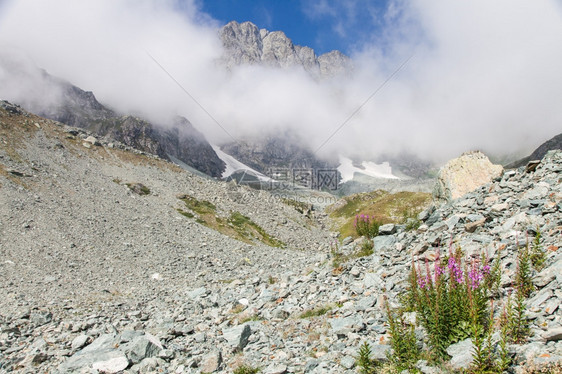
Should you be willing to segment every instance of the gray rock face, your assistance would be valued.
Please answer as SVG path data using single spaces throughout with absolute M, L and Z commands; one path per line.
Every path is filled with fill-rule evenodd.
M 250 22 L 239 23 L 233 20 L 218 31 L 226 52 L 221 60 L 229 69 L 239 65 L 251 64 L 283 68 L 301 67 L 315 78 L 328 77 L 340 74 L 349 74 L 352 69 L 351 59 L 338 51 L 333 51 L 317 57 L 313 49 L 305 46 L 294 45 L 290 39 L 281 31 L 270 31 L 263 29 L 259 30 L 257 26 Z

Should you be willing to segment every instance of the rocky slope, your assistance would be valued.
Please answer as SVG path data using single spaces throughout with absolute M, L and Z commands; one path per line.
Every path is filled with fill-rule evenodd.
M 528 156 L 507 165 L 506 168 L 516 168 L 524 166 L 530 161 L 534 160 L 538 160 L 542 159 L 547 152 L 551 150 L 558 150 L 562 149 L 562 134 L 558 134 L 541 145 Z
M 313 49 L 305 46 L 294 45 L 290 39 L 281 31 L 275 31 L 271 32 L 265 29 L 260 29 L 254 24 L 250 22 L 239 23 L 232 21 L 220 29 L 219 34 L 225 48 L 225 52 L 221 62 L 228 68 L 246 64 L 254 64 L 273 67 L 288 68 L 301 67 L 315 78 L 329 77 L 341 74 L 351 73 L 352 65 L 350 58 L 338 51 L 332 51 L 317 57 Z
M 165 123 L 153 123 L 135 116 L 119 114 L 100 103 L 92 92 L 85 91 L 36 67 L 23 61 L 16 61 L 9 57 L 0 55 L 0 86 L 0 94 L 32 112 L 44 117 L 93 132 L 98 135 L 119 141 L 134 148 L 145 151 L 165 159 L 173 157 L 198 170 L 212 177 L 220 177 L 225 166 L 202 134 L 185 118 L 177 117 Z M 18 81 L 18 87 L 9 87 L 12 81 Z M 20 87 L 30 87 L 29 91 L 22 91 Z
M 232 372 L 239 364 L 261 367 L 264 373 L 355 373 L 355 356 L 363 340 L 372 344 L 373 358 L 385 360 L 389 337 L 383 299 L 395 306 L 407 286 L 406 278 L 413 260 L 434 259 L 439 248 L 452 240 L 470 255 L 486 251 L 492 259 L 499 256 L 503 263 L 502 284 L 507 290 L 512 287 L 516 253 L 527 234 L 542 232 L 541 245 L 547 253 L 544 269 L 534 275 L 535 290 L 527 304 L 532 334 L 528 343 L 510 346 L 517 367 L 533 360 L 539 364 L 562 361 L 562 278 L 562 183 L 562 152 L 550 152 L 534 172 L 510 171 L 465 196 L 419 214 L 423 224 L 413 232 L 394 224 L 381 228 L 381 235 L 374 239 L 374 254 L 349 261 L 334 269 L 327 244 L 330 239 L 315 215 L 308 219 L 293 208 L 272 199 L 270 193 L 247 190 L 231 184 L 203 180 L 157 158 L 115 145 L 95 141 L 85 132 L 36 117 L 4 102 L 0 106 L 0 271 L 4 283 L 0 291 L 0 372 L 47 373 L 123 372 L 128 373 L 179 373 Z M 175 208 L 186 208 L 176 195 L 187 194 L 217 205 L 217 216 L 235 210 L 251 218 L 272 235 L 288 244 L 286 250 L 257 243 L 252 245 L 229 238 L 178 213 Z M 455 363 L 468 363 L 470 350 L 465 341 L 461 352 L 451 350 Z M 125 183 L 142 183 L 151 191 L 146 195 L 138 195 Z M 361 243 L 345 239 L 339 251 L 349 254 Z M 421 360 L 417 366 L 425 373 L 440 372 Z

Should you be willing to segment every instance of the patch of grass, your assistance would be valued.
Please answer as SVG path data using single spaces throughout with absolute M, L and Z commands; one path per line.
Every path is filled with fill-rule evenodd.
M 175 209 L 182 215 L 188 218 L 193 218 L 195 217 L 193 213 L 185 211 L 180 208 Z
M 352 259 L 355 259 L 372 255 L 375 251 L 373 249 L 374 245 L 372 240 L 366 239 L 361 245 L 357 251 L 347 255 L 340 251 L 336 242 L 331 247 L 330 253 L 332 257 L 332 267 L 335 269 L 340 269 L 341 271 L 341 266 L 346 262 Z
M 541 244 L 541 231 L 537 228 L 535 237 L 531 246 L 529 253 L 530 259 L 533 266 L 538 271 L 542 270 L 543 267 L 546 260 L 546 254 Z
M 24 162 L 18 152 L 18 149 L 25 146 L 25 140 L 29 138 L 39 130 L 33 123 L 40 121 L 40 118 L 32 115 L 28 117 L 22 114 L 12 114 L 3 109 L 0 109 L 0 144 L 4 152 L 15 162 Z
M 236 212 L 232 212 L 227 220 L 228 225 L 232 227 L 238 234 L 242 238 L 250 239 L 254 237 L 265 244 L 274 247 L 280 247 L 284 246 L 284 243 L 275 238 L 270 236 L 263 228 L 254 222 L 249 218 L 245 216 L 240 213 L 235 211 Z
M 259 372 L 261 371 L 259 370 L 261 369 L 246 365 L 242 365 L 233 370 L 233 374 L 255 374 Z
M 333 305 L 324 305 L 326 306 L 321 306 L 316 308 L 307 310 L 303 312 L 303 313 L 299 315 L 299 318 L 304 319 L 310 318 L 317 317 L 324 315 L 333 309 Z
M 199 200 L 193 197 L 186 194 L 179 196 L 179 199 L 183 201 L 189 209 L 196 213 L 200 215 L 215 214 L 216 210 L 216 206 L 212 203 L 208 201 L 204 200 Z
M 372 255 L 374 251 L 374 249 L 373 251 L 374 245 L 372 240 L 365 240 L 362 244 L 359 250 L 354 255 L 355 258 L 366 257 Z
M 230 310 L 230 313 L 234 314 L 238 314 L 245 310 L 246 307 L 245 306 L 241 304 L 238 304 Z
M 256 314 L 253 315 L 252 315 L 242 319 L 239 323 L 242 324 L 251 321 L 259 321 L 263 319 Z
M 29 185 L 22 180 L 24 179 L 16 176 L 15 176 L 7 171 L 4 165 L 0 164 L 0 176 L 2 176 L 14 183 L 19 185 L 23 187 L 28 190 L 30 189 Z
M 354 221 L 354 225 L 356 232 L 358 236 L 363 236 L 371 239 L 379 235 L 379 229 L 382 223 L 378 221 L 373 217 L 362 215 L 356 215 Z
M 357 215 L 361 215 L 368 216 L 382 224 L 391 223 L 399 223 L 403 222 L 404 212 L 408 212 L 409 215 L 416 215 L 424 209 L 431 201 L 431 194 L 418 192 L 407 192 L 405 191 L 392 194 L 381 190 L 371 192 L 356 194 L 345 197 L 335 204 L 331 205 L 327 209 L 333 222 L 334 229 L 340 232 L 340 237 L 344 238 L 350 236 L 357 238 L 358 235 L 354 226 L 354 222 Z
M 405 230 L 408 231 L 417 230 L 421 224 L 421 222 L 417 217 L 419 211 L 410 208 L 410 209 L 406 208 L 402 213 L 402 219 L 401 223 L 405 225 Z
M 196 222 L 218 231 L 223 234 L 244 242 L 250 244 L 255 244 L 256 240 L 273 247 L 282 247 L 286 245 L 283 242 L 269 235 L 263 228 L 246 216 L 236 211 L 230 213 L 228 217 L 222 217 L 217 214 L 217 207 L 211 202 L 204 200 L 199 200 L 194 197 L 185 194 L 178 196 L 192 212 L 197 213 Z
M 146 186 L 140 183 L 126 183 L 127 187 L 132 191 L 137 194 L 143 196 L 148 195 L 151 193 L 150 189 Z
M 341 252 L 336 252 L 332 251 L 331 253 L 332 259 L 332 266 L 336 272 L 340 272 L 342 270 L 341 265 L 346 262 L 350 259 Z

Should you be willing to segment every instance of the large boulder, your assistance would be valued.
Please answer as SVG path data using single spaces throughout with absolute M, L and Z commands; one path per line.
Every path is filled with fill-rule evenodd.
M 453 200 L 475 190 L 479 187 L 490 182 L 495 178 L 501 176 L 504 168 L 500 165 L 495 165 L 491 163 L 487 156 L 479 151 L 465 153 L 458 158 L 451 160 L 444 166 L 439 171 L 437 183 L 434 190 L 434 196 L 436 200 L 445 202 Z

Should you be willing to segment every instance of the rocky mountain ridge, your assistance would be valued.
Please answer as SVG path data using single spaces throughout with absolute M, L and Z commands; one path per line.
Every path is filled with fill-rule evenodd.
M 517 254 L 526 236 L 539 232 L 546 257 L 543 270 L 533 272 L 534 288 L 527 309 L 532 335 L 526 343 L 510 345 L 517 373 L 533 360 L 538 366 L 562 361 L 562 241 L 562 152 L 550 152 L 533 170 L 511 170 L 462 197 L 421 212 L 419 228 L 408 231 L 404 225 L 385 225 L 374 239 L 374 253 L 332 267 L 338 253 L 353 254 L 364 240 L 343 239 L 334 251 L 333 237 L 323 228 L 326 218 L 320 211 L 308 217 L 272 197 L 270 193 L 198 178 L 156 157 L 129 150 L 125 146 L 92 139 L 92 134 L 29 114 L 15 105 L 0 103 L 0 271 L 5 285 L 0 289 L 0 372 L 75 373 L 93 372 L 118 373 L 175 373 L 232 372 L 242 364 L 261 368 L 263 373 L 355 373 L 358 349 L 365 340 L 371 344 L 373 360 L 385 361 L 390 348 L 385 303 L 396 306 L 408 285 L 407 276 L 413 261 L 433 261 L 451 240 L 470 256 L 485 251 L 491 259 L 500 258 L 503 268 L 501 284 L 508 291 L 513 285 Z M 274 248 L 256 242 L 249 244 L 225 236 L 176 210 L 187 209 L 177 194 L 186 194 L 215 205 L 217 217 L 236 210 L 249 217 L 272 235 L 286 243 L 286 248 Z M 451 361 L 446 368 L 431 367 L 427 360 L 416 363 L 421 373 L 455 372 L 470 364 L 471 341 L 462 341 L 459 347 L 450 346 Z M 143 184 L 148 191 L 144 196 L 127 185 Z M 424 336 L 419 326 L 415 334 Z
M 100 103 L 92 92 L 84 90 L 68 82 L 53 76 L 33 66 L 21 68 L 19 62 L 0 56 L 0 69 L 6 82 L 0 80 L 0 84 L 4 84 L 16 78 L 21 86 L 32 87 L 34 91 L 23 95 L 14 94 L 20 90 L 3 92 L 7 97 L 34 113 L 47 118 L 91 131 L 98 136 L 104 136 L 166 159 L 173 157 L 198 170 L 212 177 L 220 177 L 225 167 L 224 163 L 216 154 L 204 136 L 186 118 L 177 116 L 166 123 L 152 123 L 137 116 L 120 114 Z
M 260 65 L 272 67 L 289 68 L 301 67 L 315 78 L 324 78 L 342 74 L 347 74 L 351 73 L 353 66 L 350 58 L 336 50 L 317 56 L 312 48 L 304 46 L 294 45 L 290 39 L 281 31 L 275 31 L 271 32 L 265 29 L 260 29 L 254 24 L 250 22 L 239 23 L 235 21 L 231 21 L 220 29 L 219 34 L 225 49 L 221 62 L 228 68 L 241 65 Z
M 507 165 L 506 164 L 506 168 L 516 168 L 524 166 L 529 162 L 535 160 L 540 160 L 545 156 L 547 152 L 551 150 L 562 149 L 562 134 L 559 134 L 548 140 L 535 149 L 530 155 Z

